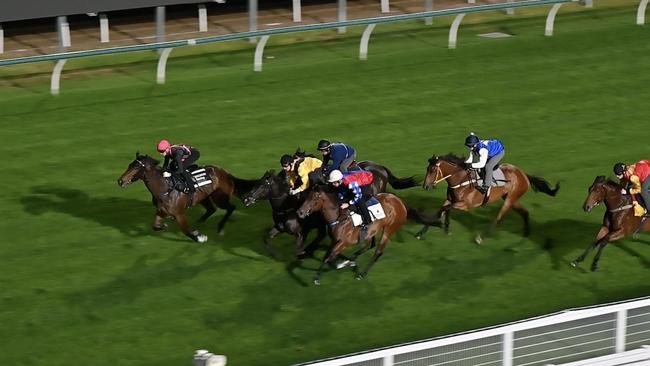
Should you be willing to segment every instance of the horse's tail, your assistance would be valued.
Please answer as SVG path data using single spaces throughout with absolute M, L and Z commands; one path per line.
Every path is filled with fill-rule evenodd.
M 526 174 L 533 188 L 537 192 L 542 192 L 547 194 L 551 196 L 556 196 L 556 195 L 560 187 L 559 181 L 555 186 L 555 188 L 551 188 L 550 183 L 543 178 Z
M 252 190 L 255 186 L 260 180 L 256 179 L 251 180 L 243 179 L 238 178 L 233 175 L 230 175 L 234 183 L 234 193 L 237 197 L 241 199 L 245 194 Z
M 415 176 L 408 177 L 404 178 L 399 178 L 393 175 L 391 171 L 387 167 L 383 166 L 387 174 L 389 183 L 394 189 L 404 189 L 414 187 L 419 185 L 419 183 L 415 177 Z
M 442 223 L 440 219 L 432 217 L 428 217 L 422 213 L 415 209 L 410 207 L 406 206 L 407 210 L 407 219 L 415 222 L 421 224 L 429 226 L 436 226 L 441 227 Z

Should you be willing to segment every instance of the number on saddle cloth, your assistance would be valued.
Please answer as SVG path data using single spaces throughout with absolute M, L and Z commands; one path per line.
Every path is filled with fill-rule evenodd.
M 366 205 L 370 214 L 371 222 L 377 221 L 386 217 L 384 210 L 380 203 L 375 197 L 371 197 L 367 202 L 366 200 Z M 355 212 L 351 212 L 351 214 L 354 226 L 360 226 L 362 223 L 362 218 L 359 214 Z

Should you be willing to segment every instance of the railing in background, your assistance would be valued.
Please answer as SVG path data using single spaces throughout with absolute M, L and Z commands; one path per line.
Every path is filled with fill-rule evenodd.
M 366 29 L 360 43 L 360 53 L 359 57 L 363 60 L 367 58 L 368 44 L 372 30 L 377 24 L 455 15 L 456 17 L 450 30 L 449 39 L 449 48 L 455 48 L 457 41 L 457 32 L 461 21 L 466 14 L 545 5 L 554 5 L 548 17 L 545 32 L 547 36 L 552 36 L 555 14 L 562 3 L 575 2 L 579 0 L 524 0 L 524 1 L 474 6 L 407 14 L 306 25 L 277 28 L 184 40 L 129 46 L 70 52 L 0 60 L 0 66 L 13 65 L 46 61 L 57 61 L 57 65 L 52 74 L 51 90 L 52 94 L 59 94 L 59 82 L 64 63 L 59 61 L 77 58 L 152 50 L 169 49 L 165 52 L 162 52 L 158 63 L 157 82 L 161 84 L 165 82 L 166 63 L 171 49 L 191 45 L 191 46 L 211 43 L 262 37 L 265 41 L 272 35 L 332 29 L 339 29 L 351 26 L 367 25 Z M 254 71 L 262 71 L 262 62 L 265 42 L 261 42 L 256 48 L 254 59 Z
M 575 309 L 493 328 L 442 338 L 424 341 L 298 365 L 294 366 L 450 366 L 470 365 L 475 366 L 520 366 L 549 365 L 569 362 L 629 351 L 644 360 L 650 360 L 650 348 L 643 351 L 635 351 L 640 347 L 650 344 L 650 297 L 637 300 L 595 307 Z

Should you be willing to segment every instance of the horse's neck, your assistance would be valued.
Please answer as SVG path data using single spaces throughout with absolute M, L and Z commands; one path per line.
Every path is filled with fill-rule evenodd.
M 166 190 L 166 185 L 164 181 L 162 176 L 162 172 L 154 167 L 155 168 L 147 169 L 145 171 L 143 181 L 145 185 L 152 194 L 158 196 L 162 193 L 165 188 Z
M 283 191 L 281 187 L 277 186 L 271 190 L 269 198 L 272 210 L 277 211 L 281 211 L 285 210 L 289 208 L 290 198 L 288 191 Z M 276 184 L 278 183 L 273 183 Z
M 337 198 L 332 194 L 327 194 L 324 199 L 322 213 L 324 218 L 326 222 L 331 223 L 337 221 L 340 216 L 340 210 L 337 203 Z
M 632 197 L 619 193 L 619 189 L 614 187 L 609 186 L 605 188 L 607 189 L 604 202 L 608 210 L 613 210 L 623 206 L 629 203 Z
M 470 178 L 469 174 L 463 169 L 457 166 L 453 165 L 449 163 L 445 163 L 444 168 L 446 169 L 442 170 L 443 176 L 450 176 L 446 179 L 449 186 L 454 186 L 462 183 Z M 441 168 L 443 167 L 441 164 Z

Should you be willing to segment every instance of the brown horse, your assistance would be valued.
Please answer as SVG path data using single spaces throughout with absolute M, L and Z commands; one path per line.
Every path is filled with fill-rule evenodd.
M 527 192 L 532 183 L 533 190 L 543 192 L 554 197 L 559 189 L 558 183 L 553 190 L 547 180 L 526 174 L 518 167 L 508 164 L 501 164 L 500 167 L 504 174 L 506 181 L 504 186 L 492 188 L 486 201 L 483 194 L 475 188 L 476 182 L 475 174 L 464 168 L 464 159 L 451 154 L 444 156 L 433 156 L 429 161 L 423 186 L 427 191 L 444 180 L 448 183 L 447 198 L 438 212 L 438 216 L 442 220 L 445 233 L 449 233 L 449 217 L 450 209 L 454 208 L 466 211 L 501 199 L 505 200 L 490 228 L 491 229 L 497 225 L 511 208 L 522 216 L 524 223 L 524 236 L 528 236 L 530 232 L 529 219 L 529 214 L 519 201 L 520 197 Z M 429 227 L 425 225 L 415 236 L 420 240 Z M 480 234 L 476 236 L 476 241 L 479 245 L 483 240 Z
M 190 230 L 186 215 L 186 210 L 193 205 L 199 203 L 207 210 L 197 222 L 202 223 L 216 211 L 216 207 L 224 209 L 226 213 L 218 225 L 218 232 L 222 235 L 224 225 L 236 207 L 230 203 L 230 199 L 233 195 L 240 196 L 253 186 L 258 180 L 244 180 L 236 178 L 220 167 L 212 166 L 205 166 L 206 171 L 213 183 L 198 188 L 192 197 L 172 189 L 169 179 L 164 178 L 162 169 L 158 166 L 160 162 L 148 156 L 136 153 L 136 157 L 116 182 L 123 188 L 138 180 L 142 180 L 152 195 L 152 200 L 156 208 L 156 214 L 152 228 L 157 231 L 163 230 L 168 226 L 163 222 L 168 216 L 176 220 L 184 234 L 193 240 L 202 243 L 207 241 L 207 236 L 202 234 L 197 230 Z
M 579 263 L 583 261 L 590 252 L 597 247 L 599 248 L 591 266 L 591 271 L 597 271 L 600 257 L 605 246 L 610 242 L 619 240 L 637 232 L 650 231 L 650 221 L 634 216 L 632 197 L 621 192 L 622 187 L 618 184 L 605 178 L 605 176 L 597 176 L 589 189 L 587 197 L 583 205 L 584 211 L 589 212 L 596 206 L 603 201 L 607 209 L 604 216 L 602 225 L 596 236 L 596 241 L 588 246 L 584 252 L 570 264 L 574 267 L 577 267 Z
M 360 230 L 354 226 L 348 209 L 340 211 L 337 194 L 323 187 L 315 187 L 297 212 L 299 217 L 304 218 L 308 215 L 315 212 L 321 212 L 332 232 L 333 243 L 328 253 L 326 253 L 315 277 L 314 282 L 318 286 L 323 269 L 347 248 L 359 242 Z M 361 249 L 354 253 L 351 265 L 356 266 L 356 258 L 361 254 L 371 248 L 374 243 L 374 237 L 382 232 L 381 242 L 377 245 L 373 258 L 364 271 L 357 275 L 357 279 L 364 278 L 383 253 L 386 246 L 393 235 L 407 221 L 407 209 L 403 202 L 396 196 L 390 193 L 380 193 L 376 197 L 383 207 L 386 217 L 368 225 L 366 241 Z M 370 237 L 373 241 L 367 241 Z

